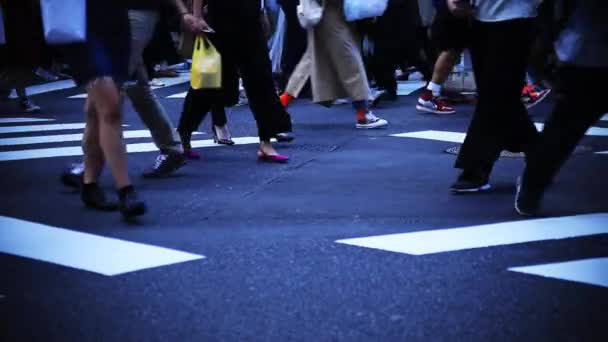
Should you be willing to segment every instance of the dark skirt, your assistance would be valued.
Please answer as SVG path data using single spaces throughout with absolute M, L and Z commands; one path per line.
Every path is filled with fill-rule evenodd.
M 87 0 L 87 42 L 80 44 L 75 44 L 63 47 L 65 56 L 73 71 L 76 83 L 82 86 L 97 78 L 110 77 L 119 85 L 128 80 L 129 73 L 130 41 L 130 33 L 127 9 L 122 0 Z

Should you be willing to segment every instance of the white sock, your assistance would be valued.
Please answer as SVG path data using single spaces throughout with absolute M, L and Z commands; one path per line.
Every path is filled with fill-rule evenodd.
M 431 81 L 427 86 L 427 88 L 426 89 L 431 91 L 433 95 L 433 96 L 437 97 L 441 95 L 442 85 L 435 83 Z

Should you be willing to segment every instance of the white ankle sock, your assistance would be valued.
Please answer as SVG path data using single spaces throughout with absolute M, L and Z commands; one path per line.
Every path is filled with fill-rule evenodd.
M 430 90 L 432 92 L 433 96 L 437 97 L 441 95 L 442 85 L 435 83 L 431 81 L 431 83 L 430 81 L 426 89 Z

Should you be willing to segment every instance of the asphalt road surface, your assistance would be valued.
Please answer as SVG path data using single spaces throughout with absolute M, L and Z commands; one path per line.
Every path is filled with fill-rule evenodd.
M 125 223 L 117 213 L 100 213 L 84 209 L 77 194 L 59 184 L 59 174 L 68 163 L 79 160 L 84 101 L 78 89 L 68 88 L 32 96 L 43 109 L 42 114 L 21 114 L 13 103 L 0 104 L 0 341 L 608 341 L 608 154 L 597 153 L 608 150 L 608 121 L 599 121 L 582 142 L 585 148 L 568 162 L 544 200 L 544 218 L 523 221 L 513 210 L 514 180 L 523 168 L 523 158 L 501 158 L 491 178 L 493 189 L 483 194 L 456 197 L 447 190 L 458 174 L 453 168 L 454 156 L 444 151 L 459 144 L 471 118 L 472 105 L 459 105 L 454 116 L 419 115 L 415 110 L 416 93 L 380 107 L 374 112 L 391 123 L 386 130 L 357 131 L 349 104 L 327 109 L 299 99 L 291 108 L 297 140 L 277 147 L 292 158 L 285 166 L 257 162 L 255 122 L 247 106 L 229 111 L 229 127 L 240 143 L 230 148 L 213 145 L 208 119 L 200 130 L 202 160 L 190 162 L 168 179 L 143 179 L 139 175 L 154 162 L 156 151 L 129 153 L 130 173 L 139 192 L 149 205 L 149 213 L 135 223 Z M 132 150 L 153 151 L 146 129 L 128 103 L 125 107 L 126 140 Z M 175 123 L 179 118 L 183 98 L 167 98 L 187 91 L 185 83 L 156 90 Z M 529 111 L 535 121 L 541 123 L 553 104 L 551 98 Z M 102 185 L 112 192 L 111 177 L 105 172 Z

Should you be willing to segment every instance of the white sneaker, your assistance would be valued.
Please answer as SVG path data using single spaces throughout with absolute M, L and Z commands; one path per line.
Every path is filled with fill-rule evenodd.
M 385 120 L 377 117 L 370 111 L 368 111 L 365 116 L 365 121 L 358 121 L 356 125 L 356 128 L 361 129 L 372 129 L 384 127 L 388 125 L 388 122 Z
M 339 105 L 348 104 L 350 101 L 349 100 L 344 98 L 340 98 L 340 99 L 335 100 L 333 104 L 335 105 Z
M 159 79 L 155 78 L 149 81 L 149 85 L 155 87 L 164 87 L 165 85 L 166 84 Z

